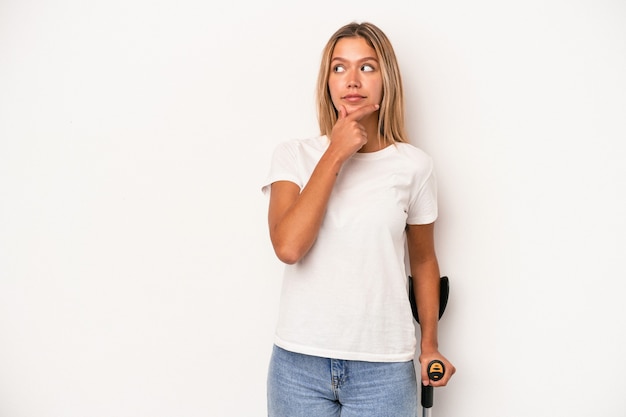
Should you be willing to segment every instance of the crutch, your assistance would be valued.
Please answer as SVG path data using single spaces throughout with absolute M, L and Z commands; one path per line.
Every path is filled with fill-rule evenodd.
M 432 406 L 433 406 L 434 390 L 431 385 L 425 386 L 422 383 L 421 388 L 421 403 L 423 411 L 423 417 L 429 417 Z M 442 276 L 440 280 L 439 319 L 440 319 L 444 312 L 447 305 L 449 294 L 449 280 L 447 276 Z M 428 365 L 427 370 L 429 379 L 433 381 L 441 380 L 445 373 L 445 366 L 440 360 L 433 360 Z M 413 280 L 411 276 L 409 276 L 409 297 L 414 318 L 419 324 L 419 319 L 413 285 Z

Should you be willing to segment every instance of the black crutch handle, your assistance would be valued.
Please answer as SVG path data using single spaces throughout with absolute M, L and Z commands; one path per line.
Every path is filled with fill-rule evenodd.
M 433 360 L 428 364 L 427 371 L 429 379 L 433 381 L 438 381 L 444 376 L 445 372 L 445 367 L 442 361 L 438 360 Z M 423 408 L 431 408 L 433 405 L 433 401 L 434 393 L 433 388 L 430 384 L 426 386 L 422 384 L 421 389 L 421 404 Z

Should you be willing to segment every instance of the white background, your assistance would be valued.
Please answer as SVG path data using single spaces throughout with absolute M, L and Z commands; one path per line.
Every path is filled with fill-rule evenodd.
M 436 417 L 625 416 L 626 326 L 624 255 L 626 251 L 626 3 L 618 0 L 420 1 L 210 2 L 195 0 L 34 1 L 0 1 L 0 417 L 265 417 L 265 378 L 277 308 L 282 267 L 271 252 L 266 223 L 267 199 L 259 192 L 274 146 L 287 139 L 316 135 L 314 89 L 322 46 L 336 28 L 353 20 L 370 20 L 382 28 L 394 43 L 404 75 L 411 140 L 434 157 L 439 178 L 441 211 L 437 229 L 437 246 L 442 272 L 451 278 L 450 304 L 441 322 L 440 348 L 459 368 L 449 387 L 436 389 L 433 413 Z

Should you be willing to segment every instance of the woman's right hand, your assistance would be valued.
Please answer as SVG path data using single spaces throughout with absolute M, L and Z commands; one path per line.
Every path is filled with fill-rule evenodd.
M 379 109 L 379 105 L 367 105 L 359 108 L 349 114 L 343 104 L 339 109 L 338 119 L 333 128 L 330 137 L 330 144 L 329 149 L 337 153 L 338 157 L 343 161 L 348 159 L 362 148 L 367 143 L 368 139 L 367 131 L 359 121 Z

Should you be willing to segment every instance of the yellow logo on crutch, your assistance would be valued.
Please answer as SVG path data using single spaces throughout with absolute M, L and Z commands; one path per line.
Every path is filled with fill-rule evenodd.
M 442 362 L 438 361 L 432 361 L 429 365 L 428 369 L 427 371 L 430 379 L 434 381 L 438 381 L 439 380 L 443 377 L 444 373 L 444 367 Z

